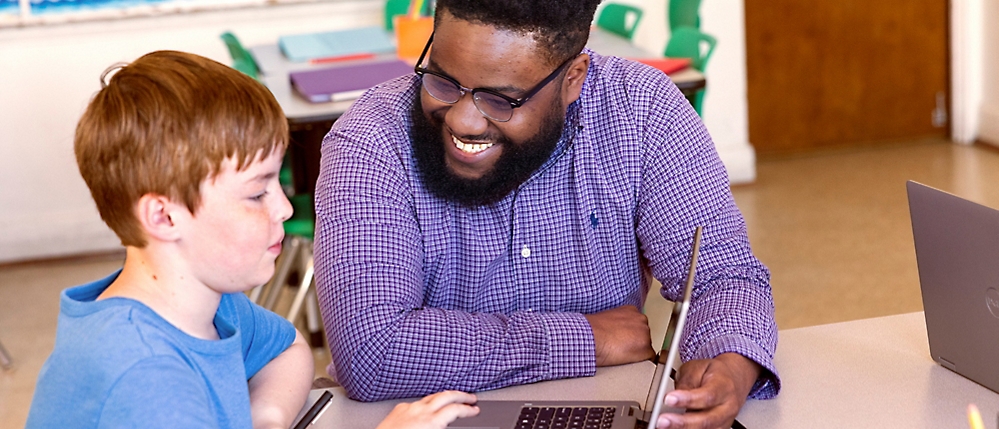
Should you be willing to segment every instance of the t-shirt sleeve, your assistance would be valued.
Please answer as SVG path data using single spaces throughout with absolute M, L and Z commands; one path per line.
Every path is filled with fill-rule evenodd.
M 295 339 L 296 333 L 294 326 L 287 320 L 272 312 L 252 302 L 242 293 L 227 295 L 231 310 L 235 312 L 235 316 L 241 336 L 243 356 L 247 379 L 252 378 L 260 369 L 287 349 Z
M 99 419 L 98 428 L 210 428 L 217 427 L 217 422 L 210 408 L 211 401 L 199 376 L 177 359 L 168 357 L 152 357 L 140 361 L 125 371 L 109 392 Z

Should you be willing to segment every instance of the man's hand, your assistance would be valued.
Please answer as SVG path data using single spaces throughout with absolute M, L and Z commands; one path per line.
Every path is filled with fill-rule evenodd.
M 479 408 L 473 404 L 477 401 L 476 395 L 457 391 L 446 391 L 427 396 L 420 400 L 412 403 L 399 403 L 376 429 L 443 429 L 451 422 L 458 418 L 476 416 L 479 412 Z
M 665 401 L 667 406 L 687 409 L 686 414 L 661 414 L 657 422 L 656 428 L 729 428 L 745 401 L 761 370 L 758 364 L 741 355 L 733 353 L 725 353 L 713 359 L 689 361 L 681 367 L 678 373 L 676 385 L 677 389 L 667 394 Z
M 596 361 L 596 366 L 610 366 L 636 362 L 651 359 L 655 354 L 651 344 L 651 336 L 647 317 L 631 304 L 592 314 L 585 315 L 592 329 L 595 343 Z

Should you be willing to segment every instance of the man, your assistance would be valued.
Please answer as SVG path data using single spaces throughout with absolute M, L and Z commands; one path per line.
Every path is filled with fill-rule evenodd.
M 684 415 L 665 415 L 659 427 L 720 427 L 732 421 L 748 395 L 763 398 L 775 395 L 780 385 L 772 361 L 777 339 L 767 269 L 751 254 L 742 218 L 728 190 L 727 175 L 700 120 L 666 76 L 646 66 L 584 49 L 597 1 L 536 0 L 438 0 L 434 34 L 415 74 L 384 83 L 363 95 L 335 125 L 323 143 L 321 174 L 317 186 L 317 283 L 333 359 L 330 370 L 353 398 L 366 401 L 413 396 L 446 389 L 478 391 L 543 380 L 593 375 L 596 367 L 641 361 L 653 356 L 647 319 L 639 312 L 652 275 L 661 281 L 665 298 L 679 299 L 696 225 L 705 225 L 692 308 L 683 342 L 679 390 L 670 393 L 666 403 L 694 410 Z

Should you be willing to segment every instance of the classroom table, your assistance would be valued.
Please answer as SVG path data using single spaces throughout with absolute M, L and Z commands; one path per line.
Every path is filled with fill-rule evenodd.
M 780 331 L 775 362 L 783 384 L 781 392 L 775 400 L 748 400 L 737 419 L 749 429 L 777 428 L 967 428 L 966 407 L 970 402 L 978 405 L 988 428 L 994 428 L 999 407 L 999 395 L 938 365 L 930 358 L 923 316 L 920 312 Z M 594 377 L 550 381 L 477 393 L 481 400 L 632 400 L 644 405 L 654 365 L 647 361 L 633 364 L 599 369 Z M 329 389 L 333 394 L 332 404 L 313 427 L 319 429 L 348 428 L 374 428 L 399 400 L 363 403 L 347 399 L 341 387 Z M 305 408 L 318 398 L 322 391 L 314 390 Z
M 321 142 L 335 120 L 351 106 L 352 101 L 313 103 L 294 93 L 288 76 L 290 72 L 322 67 L 331 67 L 396 58 L 394 54 L 381 54 L 373 58 L 315 65 L 305 62 L 293 62 L 284 57 L 276 43 L 253 46 L 249 48 L 260 70 L 260 81 L 267 86 L 281 106 L 288 121 L 292 144 L 289 150 L 296 193 L 310 194 L 314 192 L 315 182 L 319 175 Z M 644 50 L 632 44 L 629 40 L 595 27 L 591 32 L 588 46 L 596 52 L 630 58 L 656 58 L 662 56 Z M 691 67 L 669 75 L 684 95 L 690 96 L 706 86 L 706 80 L 703 74 Z

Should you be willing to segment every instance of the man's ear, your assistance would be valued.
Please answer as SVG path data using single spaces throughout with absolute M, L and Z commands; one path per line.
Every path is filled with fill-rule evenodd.
M 581 93 L 582 86 L 588 72 L 590 62 L 590 58 L 588 54 L 583 53 L 574 58 L 568 67 L 564 79 L 562 92 L 564 105 L 567 106 L 578 99 Z
M 170 198 L 157 194 L 149 193 L 141 196 L 134 211 L 145 234 L 151 239 L 159 241 L 176 241 L 180 236 L 180 229 L 177 222 L 179 217 L 187 212 L 186 206 L 174 203 Z

